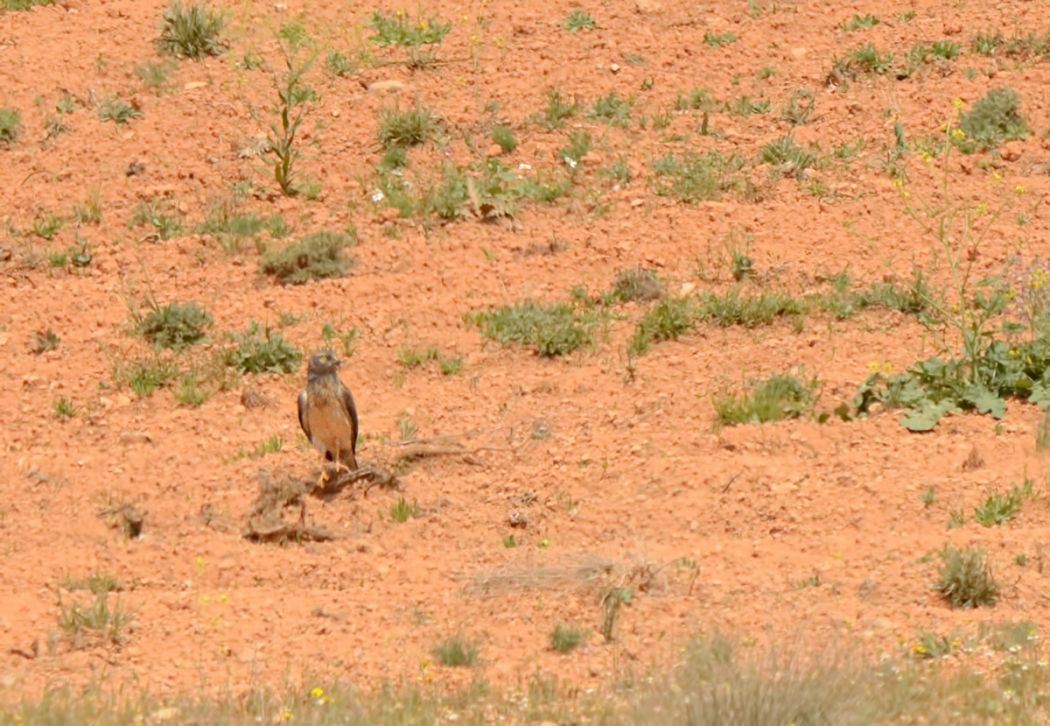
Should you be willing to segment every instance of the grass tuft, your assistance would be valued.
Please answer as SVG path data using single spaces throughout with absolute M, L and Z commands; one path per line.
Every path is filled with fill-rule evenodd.
M 804 380 L 790 374 L 773 374 L 770 378 L 754 381 L 749 392 L 725 392 L 715 397 L 714 404 L 719 425 L 733 425 L 749 423 L 762 423 L 801 417 L 812 409 L 819 386 L 818 379 Z
M 301 284 L 311 280 L 317 280 L 344 276 L 354 264 L 353 258 L 343 257 L 343 249 L 356 243 L 355 235 L 328 231 L 321 231 L 303 237 L 300 241 L 282 249 L 264 255 L 260 263 L 260 268 L 264 273 L 272 275 L 283 284 Z
M 528 300 L 517 304 L 471 315 L 468 319 L 480 328 L 483 335 L 503 343 L 517 343 L 531 347 L 542 357 L 554 357 L 567 354 L 579 348 L 592 344 L 594 340 L 593 330 L 598 321 L 593 314 L 579 312 L 571 305 L 566 303 L 545 305 Z
M 472 666 L 476 663 L 478 655 L 478 648 L 476 644 L 460 635 L 456 635 L 444 640 L 433 648 L 432 655 L 443 665 L 451 667 L 467 667 Z
M 207 328 L 211 326 L 213 321 L 211 315 L 203 308 L 195 302 L 181 303 L 168 303 L 160 306 L 151 301 L 150 310 L 145 316 L 139 316 L 136 322 L 136 331 L 152 344 L 162 348 L 181 350 L 204 340 Z
M 942 565 L 936 588 L 954 608 L 974 608 L 993 605 L 997 601 L 999 593 L 999 586 L 992 574 L 983 550 L 972 548 L 958 548 L 947 546 L 941 551 Z
M 177 0 L 163 12 L 161 33 L 156 42 L 158 49 L 163 53 L 177 57 L 197 60 L 210 56 L 217 56 L 223 53 L 227 47 L 221 36 L 225 21 L 221 12 L 214 10 L 203 4 L 182 5 L 181 1 Z

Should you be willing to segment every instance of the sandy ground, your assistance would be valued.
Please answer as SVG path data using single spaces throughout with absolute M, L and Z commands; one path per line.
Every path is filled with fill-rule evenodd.
M 726 237 L 749 235 L 758 278 L 744 284 L 807 291 L 846 264 L 857 285 L 906 276 L 919 263 L 938 279 L 934 244 L 902 212 L 901 196 L 880 164 L 899 118 L 913 138 L 936 133 L 958 97 L 968 105 L 998 84 L 1018 90 L 1033 134 L 1009 152 L 952 159 L 948 174 L 959 197 L 1014 204 L 982 249 L 982 268 L 992 270 L 1010 255 L 1041 256 L 1050 230 L 1050 153 L 1040 137 L 1050 126 L 1050 64 L 980 57 L 968 48 L 974 34 L 1050 30 L 1046 5 L 1018 0 L 993 4 L 788 2 L 692 2 L 604 0 L 586 7 L 600 27 L 572 34 L 561 28 L 570 3 L 428 1 L 426 12 L 454 23 L 434 67 L 412 72 L 400 65 L 374 65 L 342 79 L 316 65 L 308 78 L 320 97 L 306 115 L 303 173 L 323 184 L 317 200 L 274 195 L 265 162 L 237 155 L 248 139 L 267 130 L 273 74 L 236 66 L 249 50 L 279 64 L 274 29 L 300 14 L 322 52 L 368 47 L 366 18 L 377 6 L 358 2 L 229 4 L 226 55 L 177 63 L 164 94 L 144 88 L 132 68 L 152 60 L 163 3 L 143 0 L 75 1 L 24 12 L 0 12 L 0 104 L 20 111 L 24 134 L 0 154 L 4 172 L 0 275 L 0 554 L 0 680 L 8 695 L 100 678 L 167 691 L 335 675 L 367 686 L 388 678 L 514 682 L 539 670 L 589 684 L 673 655 L 690 635 L 722 630 L 758 640 L 860 638 L 875 653 L 897 651 L 924 629 L 942 633 L 1011 618 L 1050 623 L 1042 554 L 1049 530 L 1044 464 L 1034 446 L 1038 409 L 1012 402 L 1004 418 L 953 416 L 930 435 L 909 435 L 891 412 L 852 422 L 799 421 L 716 429 L 711 394 L 751 377 L 800 367 L 823 380 L 821 407 L 848 400 L 873 364 L 902 368 L 934 350 L 920 323 L 904 314 L 872 311 L 841 321 L 819 315 L 750 330 L 705 325 L 640 357 L 631 381 L 623 349 L 644 306 L 623 305 L 596 346 L 553 361 L 485 340 L 463 315 L 521 299 L 566 300 L 575 284 L 601 292 L 625 266 L 653 267 L 672 290 L 727 288 Z M 404 489 L 308 500 L 307 519 L 340 535 L 332 542 L 279 546 L 241 537 L 262 469 L 310 477 L 319 460 L 300 438 L 294 403 L 306 374 L 246 376 L 196 409 L 180 405 L 169 387 L 142 399 L 114 380 L 114 366 L 152 353 L 129 329 L 129 307 L 148 293 L 160 302 L 196 300 L 215 317 L 212 340 L 191 355 L 204 356 L 253 321 L 274 326 L 306 352 L 322 346 L 322 325 L 361 332 L 341 372 L 361 411 L 363 461 L 387 461 L 405 416 L 423 437 L 457 436 L 482 452 L 421 460 L 402 475 Z M 512 223 L 419 224 L 373 205 L 379 109 L 417 99 L 440 116 L 452 159 L 470 160 L 465 134 L 482 138 L 494 117 L 514 127 L 520 146 L 504 160 L 548 167 L 574 125 L 600 139 L 569 199 L 522 206 Z M 651 162 L 673 148 L 737 152 L 750 159 L 789 128 L 778 112 L 798 87 L 814 92 L 814 115 L 795 135 L 828 155 L 822 198 L 755 165 L 761 195 L 688 205 L 653 193 Z M 255 183 L 243 210 L 284 216 L 295 238 L 320 229 L 357 228 L 354 269 L 347 277 L 285 288 L 258 274 L 255 247 L 231 254 L 194 226 L 244 179 Z M 587 103 L 614 89 L 650 117 L 670 108 L 678 94 L 703 85 L 716 99 L 769 98 L 767 115 L 711 114 L 718 136 L 698 136 L 696 111 L 673 113 L 668 129 L 610 127 L 581 115 L 557 132 L 530 123 L 553 85 Z M 133 616 L 120 645 L 71 640 L 58 625 L 61 606 L 89 600 L 60 582 L 104 571 L 124 585 L 114 597 Z M 954 611 L 931 588 L 943 544 L 985 546 L 1005 589 L 994 609 Z M 914 43 L 948 38 L 962 45 L 963 56 L 905 79 L 865 75 L 841 89 L 825 84 L 834 59 L 869 41 L 902 57 Z M 1004 527 L 946 527 L 951 510 L 971 511 L 990 491 L 1018 484 L 1027 474 L 1038 494 Z M 184 216 L 184 232 L 162 241 L 127 223 L 140 200 L 165 197 Z M 436 642 L 458 632 L 479 642 L 480 662 L 473 671 L 441 668 L 430 653 Z M 97 188 L 102 223 L 65 226 L 49 241 L 33 234 L 33 221 L 47 214 L 68 216 Z M 428 345 L 464 359 L 462 371 L 443 377 L 435 364 L 408 370 L 397 362 L 400 349 Z M 633 588 L 610 644 L 600 637 L 601 592 L 615 584 Z M 128 540 L 97 513 L 125 501 L 146 513 L 141 537 Z M 113 93 L 135 101 L 143 115 L 124 125 L 101 121 L 93 106 Z M 549 650 L 548 634 L 563 621 L 586 629 L 585 645 L 566 657 Z M 53 267 L 44 253 L 72 246 L 77 236 L 91 246 L 88 267 Z M 64 133 L 46 139 L 45 124 L 66 92 L 76 100 Z M 837 27 L 855 12 L 876 12 L 884 22 L 852 33 Z M 915 195 L 931 190 L 937 171 L 912 158 Z M 623 154 L 634 178 L 617 186 L 599 172 Z M 50 327 L 62 340 L 56 351 L 30 352 L 32 334 Z M 418 504 L 418 516 L 397 524 L 388 513 L 399 496 Z M 848 165 L 830 155 L 836 146 L 861 138 L 864 147 Z M 440 168 L 441 150 L 413 150 L 415 167 Z M 276 434 L 283 449 L 258 458 L 245 454 Z M 56 419 L 52 404 L 64 396 L 76 406 L 72 419 Z M 368 92 L 368 84 L 389 79 L 406 85 L 401 91 Z M 706 32 L 738 35 L 722 48 L 701 42 Z M 269 405 L 244 406 L 246 388 L 263 394 Z M 525 512 L 527 527 L 510 526 L 511 511 Z M 556 239 L 561 252 L 528 254 Z M 373 50 L 377 60 L 400 58 L 395 50 Z M 918 498 L 930 486 L 937 494 L 928 508 Z M 963 469 L 974 448 L 984 465 Z

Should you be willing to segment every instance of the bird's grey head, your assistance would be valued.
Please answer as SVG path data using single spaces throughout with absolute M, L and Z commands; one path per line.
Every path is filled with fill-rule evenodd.
M 324 350 L 312 355 L 308 361 L 307 375 L 308 381 L 327 375 L 335 373 L 341 362 L 331 350 Z

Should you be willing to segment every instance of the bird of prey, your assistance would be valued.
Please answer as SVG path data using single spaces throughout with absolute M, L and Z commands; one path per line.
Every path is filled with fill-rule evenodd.
M 326 461 L 333 461 L 337 468 L 344 467 L 350 470 L 356 470 L 356 443 L 359 426 L 357 411 L 350 390 L 338 379 L 337 370 L 341 362 L 329 349 L 310 356 L 307 369 L 307 384 L 298 397 L 298 417 L 301 426 L 311 444 L 323 454 Z

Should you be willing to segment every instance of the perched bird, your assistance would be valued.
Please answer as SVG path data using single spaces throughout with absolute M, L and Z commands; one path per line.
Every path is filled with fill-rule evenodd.
M 307 384 L 298 397 L 298 414 L 300 425 L 312 445 L 324 454 L 325 460 L 334 462 L 337 467 L 345 467 L 351 470 L 356 470 L 356 443 L 359 427 L 358 415 L 351 392 L 339 379 L 337 370 L 341 362 L 330 349 L 314 354 L 309 358 L 307 370 Z

